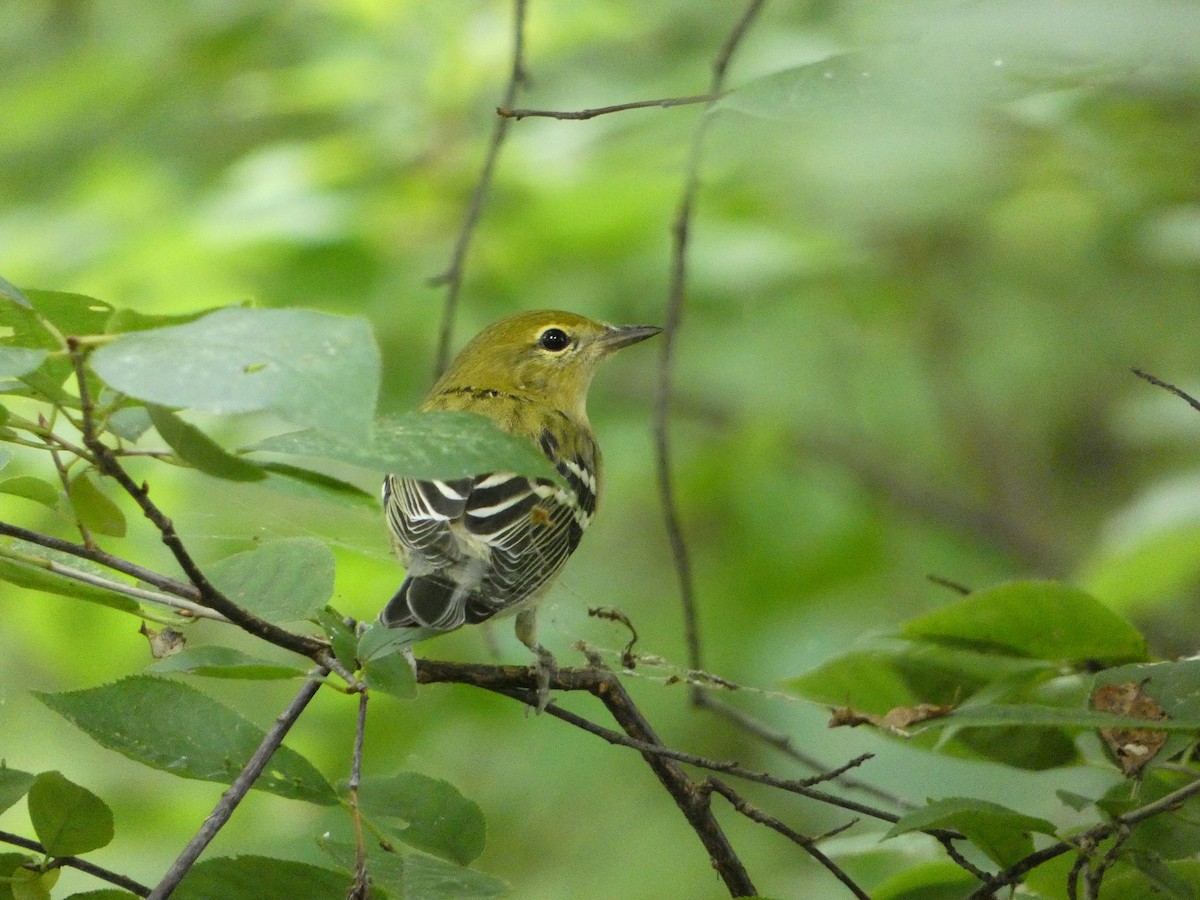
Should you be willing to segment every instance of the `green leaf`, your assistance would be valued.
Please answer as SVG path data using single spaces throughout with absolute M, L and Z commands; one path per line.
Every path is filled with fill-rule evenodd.
M 305 676 L 305 667 L 280 664 L 250 656 L 236 649 L 214 645 L 206 645 L 195 647 L 190 647 L 147 666 L 146 671 L 157 674 L 187 672 L 202 676 L 233 679 L 260 680 L 288 679 Z
M 138 603 L 126 595 L 98 586 L 82 582 L 68 576 L 51 571 L 44 561 L 67 557 L 70 567 L 116 580 L 112 573 L 81 560 L 23 542 L 15 541 L 0 547 L 0 579 L 21 587 L 94 603 L 127 612 L 137 612 L 140 608 Z M 14 552 L 28 558 L 14 558 Z
M 60 499 L 60 491 L 56 486 L 34 476 L 22 475 L 13 477 L 0 481 L 0 493 L 21 497 L 35 502 L 52 509 L 58 506 Z
M 391 776 L 363 779 L 359 791 L 360 807 L 374 822 L 408 845 L 465 866 L 477 858 L 484 848 L 486 826 L 482 811 L 476 803 L 462 796 L 454 786 L 445 781 L 414 773 L 403 773 Z M 344 795 L 346 788 L 343 781 L 338 788 Z
M 374 622 L 359 638 L 357 656 L 362 666 L 369 687 L 402 699 L 414 699 L 417 694 L 416 676 L 403 648 L 411 642 L 411 635 L 405 635 L 402 631 L 387 628 Z
M 356 657 L 357 647 L 357 635 L 346 625 L 345 617 L 331 608 L 327 607 L 315 613 L 314 620 L 321 626 L 329 640 L 335 657 L 342 666 L 349 671 L 355 671 L 359 665 Z
M 1048 726 L 1079 729 L 1114 728 L 1146 728 L 1149 724 L 1146 719 L 1108 714 L 1088 709 L 1025 704 L 981 704 L 961 707 L 943 717 L 921 724 L 920 728 L 936 728 L 954 726 L 998 727 L 1003 726 Z M 1172 732 L 1188 732 L 1200 730 L 1200 716 L 1186 719 L 1174 719 L 1154 720 L 1150 728 Z
M 107 428 L 119 437 L 135 443 L 152 425 L 147 408 L 143 406 L 126 406 L 111 413 L 106 420 Z
M 38 368 L 47 357 L 47 351 L 43 349 L 37 349 L 18 347 L 0 346 L 0 378 L 14 378 L 28 373 Z
M 952 862 L 947 861 L 910 866 L 876 886 L 871 892 L 871 900 L 962 900 L 978 882 L 968 873 Z
M 5 881 L 11 878 L 23 880 L 32 877 L 36 877 L 37 873 L 23 867 L 29 863 L 38 863 L 30 854 L 9 853 L 0 853 L 0 900 L 12 900 L 13 896 L 10 884 Z
M 0 276 L 0 298 L 7 300 L 14 304 L 28 308 L 31 307 L 30 301 L 20 290 L 5 279 Z
M 38 838 L 50 856 L 66 856 L 82 854 L 107 845 L 114 838 L 114 825 L 111 811 L 101 799 L 86 789 L 68 780 L 60 772 L 46 772 L 37 776 L 29 790 L 27 800 L 30 819 Z
M 105 324 L 115 309 L 110 303 L 90 296 L 76 293 L 34 289 L 25 291 L 34 309 L 51 321 L 63 335 L 71 336 L 97 335 L 104 332 Z M 43 346 L 57 347 L 56 343 L 46 335 L 39 324 L 38 331 L 50 341 Z
M 147 766 L 183 777 L 228 784 L 237 776 L 264 737 L 264 732 L 238 713 L 188 685 L 149 676 L 133 676 L 97 688 L 61 693 L 34 692 L 36 697 L 101 744 Z M 254 787 L 281 796 L 326 805 L 336 803 L 335 791 L 309 761 L 286 746 L 280 746 Z
M 910 621 L 901 628 L 901 636 L 916 640 L 923 640 L 1035 659 L 1081 662 L 1092 660 L 1107 663 L 1139 661 L 1147 657 L 1144 637 L 1123 618 L 1087 593 L 1060 583 L 1047 581 L 1012 582 L 973 593 L 940 609 Z
M 335 502 L 346 505 L 379 509 L 379 492 L 368 492 L 348 482 L 315 471 L 277 462 L 261 463 L 261 468 L 269 473 L 267 487 L 297 496 Z
M 71 505 L 79 519 L 87 528 L 96 533 L 114 537 L 124 537 L 126 533 L 126 520 L 119 507 L 96 486 L 91 472 L 85 470 L 71 481 L 68 492 Z
M 51 891 L 57 882 L 62 869 L 54 868 L 43 872 L 25 869 L 14 873 L 13 881 L 8 885 L 14 900 L 52 900 Z
M 193 866 L 172 895 L 173 900 L 295 900 L 344 900 L 351 884 L 350 875 L 304 863 L 261 856 L 245 855 L 236 857 L 205 859 Z
M 266 475 L 260 467 L 226 451 L 199 429 L 183 420 L 168 409 L 151 403 L 147 409 L 151 421 L 161 437 L 181 459 L 201 471 L 214 477 L 238 481 L 253 481 L 265 479 Z
M 174 408 L 189 408 L 222 414 L 267 411 L 297 425 L 319 428 L 360 440 L 368 434 L 378 391 L 380 357 L 367 322 L 304 310 L 276 310 L 225 308 L 183 325 L 129 333 L 98 349 L 91 357 L 92 368 L 109 386 L 142 400 Z
M 138 895 L 125 891 L 113 888 L 104 888 L 78 893 L 74 893 L 65 898 L 65 900 L 136 900 Z
M 558 480 L 562 479 L 546 458 L 529 440 L 503 432 L 486 417 L 466 412 L 415 412 L 380 420 L 366 443 L 353 440 L 346 436 L 310 430 L 274 436 L 252 446 L 253 450 L 324 459 L 353 465 L 380 474 L 390 473 L 415 478 L 455 478 L 495 471 L 510 471 Z
M 1024 815 L 1002 805 L 972 798 L 947 798 L 929 802 L 927 806 L 905 815 L 883 836 L 888 838 L 912 831 L 923 831 L 931 829 L 954 829 L 961 832 L 984 853 L 1000 866 L 1009 866 L 1033 851 L 1031 832 L 1053 835 L 1057 832 L 1053 823 L 1043 819 Z
M 18 770 L 9 768 L 0 761 L 0 813 L 13 805 L 27 793 L 34 780 L 34 775 Z
M 206 572 L 211 582 L 237 604 L 268 621 L 280 624 L 310 619 L 325 605 L 333 593 L 335 562 L 333 554 L 323 542 L 313 538 L 299 537 L 266 542 L 255 549 L 223 558 L 207 567 Z
M 472 870 L 422 853 L 402 853 L 385 851 L 370 843 L 367 848 L 368 867 L 373 885 L 388 891 L 391 896 L 408 900 L 492 900 L 509 894 L 509 888 L 504 882 L 490 875 Z M 355 847 L 349 843 L 337 842 L 323 838 L 318 840 L 319 846 L 338 864 L 351 872 L 355 864 Z

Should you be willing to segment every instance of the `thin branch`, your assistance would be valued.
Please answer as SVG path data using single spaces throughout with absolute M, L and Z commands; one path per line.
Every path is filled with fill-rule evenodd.
M 1099 824 L 1081 833 L 1037 851 L 990 878 L 970 895 L 968 900 L 986 900 L 995 896 L 996 891 L 1003 887 L 1019 883 L 1024 875 L 1046 862 L 1068 852 L 1095 845 L 1110 836 L 1155 816 L 1178 808 L 1194 795 L 1200 794 L 1200 777 L 1188 784 L 1146 805 Z
M 317 660 L 328 653 L 328 643 L 315 638 L 294 633 L 259 618 L 231 601 L 209 581 L 192 558 L 176 532 L 172 521 L 150 499 L 148 485 L 134 482 L 112 451 L 98 436 L 95 429 L 92 400 L 84 367 L 84 353 L 75 338 L 68 338 L 81 406 L 80 429 L 85 446 L 91 451 L 102 474 L 112 477 L 138 505 L 147 519 L 159 530 L 162 539 L 200 595 L 202 603 L 222 614 L 242 629 L 270 643 Z
M 228 623 L 228 619 L 220 613 L 196 603 L 163 593 L 148 590 L 111 579 L 32 554 L 21 553 L 10 548 L 0 547 L 0 555 L 26 565 L 42 569 L 78 582 L 100 588 L 140 601 L 165 606 L 192 617 L 207 618 Z
M 175 580 L 99 549 L 56 538 L 0 521 L 0 535 L 6 535 L 53 550 L 89 560 L 152 585 L 167 593 L 192 601 L 200 601 L 200 593 L 194 586 Z
M 1136 368 L 1130 370 L 1138 377 L 1154 385 L 1164 389 L 1174 394 L 1182 399 L 1190 405 L 1195 410 L 1200 411 L 1200 402 L 1189 394 L 1176 386 L 1162 380 L 1153 375 Z
M 75 856 L 53 857 L 52 865 L 58 867 L 70 867 L 107 882 L 141 897 L 150 895 L 150 888 L 126 876 L 94 864 L 84 859 Z M 23 848 L 43 856 L 48 855 L 45 847 L 39 842 L 0 830 L 0 842 Z
M 348 784 L 348 797 L 355 840 L 355 873 L 353 882 L 347 896 L 349 900 L 364 900 L 370 896 L 370 884 L 368 876 L 366 851 L 358 792 L 361 780 L 362 755 L 367 717 L 368 692 L 364 690 L 360 692 L 352 757 L 350 778 Z
M 495 167 L 512 120 L 502 116 L 497 116 L 480 175 L 476 183 L 447 268 L 429 281 L 433 286 L 446 285 L 446 293 L 434 369 L 435 378 L 439 376 L 449 362 L 451 340 L 459 295 L 461 291 L 465 261 L 475 229 L 480 218 L 485 200 L 492 183 Z M 517 94 L 527 77 L 524 65 L 524 34 L 527 0 L 514 0 L 513 49 L 509 79 L 501 104 L 502 108 L 513 107 Z
M 229 819 L 240 802 L 261 775 L 273 755 L 308 704 L 316 694 L 329 670 L 319 666 L 302 686 L 294 698 L 277 718 L 248 762 L 220 799 L 197 833 L 189 842 L 158 884 L 148 895 L 151 900 L 165 900 L 175 889 L 207 846 Z
M 530 109 L 513 109 L 502 106 L 495 110 L 499 116 L 518 120 L 528 117 L 542 117 L 573 121 L 586 120 L 613 113 L 646 108 L 668 108 L 689 105 L 713 103 L 721 98 L 722 94 L 704 94 L 642 101 L 637 101 L 575 111 L 561 111 Z
M 740 727 L 801 764 L 817 772 L 826 772 L 830 767 L 816 758 L 798 749 L 788 735 L 771 727 L 736 707 L 706 693 L 700 693 L 698 703 L 701 708 L 708 709 L 731 720 Z M 836 780 L 840 787 L 860 792 L 899 809 L 911 810 L 918 807 L 912 802 L 865 782 L 839 774 Z
M 657 473 L 663 516 L 679 581 L 689 665 L 691 669 L 703 669 L 694 583 L 688 549 L 683 534 L 672 478 L 669 427 L 672 387 L 672 375 L 677 335 L 680 327 L 684 302 L 691 221 L 700 185 L 700 166 L 704 142 L 713 118 L 705 115 L 696 126 L 689 152 L 684 183 L 672 231 L 673 241 L 671 271 L 668 289 L 654 419 Z M 751 0 L 727 37 L 714 62 L 708 94 L 715 97 L 723 93 L 726 74 L 733 55 L 766 0 Z M 694 703 L 701 692 L 698 687 L 692 687 L 691 696 Z
M 729 801 L 736 811 L 753 821 L 766 826 L 794 842 L 838 879 L 858 900 L 870 900 L 869 895 L 858 885 L 835 863 L 818 848 L 816 840 L 794 830 L 775 817 L 755 807 L 718 779 L 711 778 L 705 783 Z
M 544 712 L 574 723 L 578 719 L 592 726 L 589 731 L 615 736 L 613 743 L 621 743 L 638 750 L 674 801 L 707 851 L 712 864 L 733 897 L 755 896 L 756 892 L 747 872 L 712 813 L 705 793 L 687 775 L 663 745 L 631 699 L 618 679 L 610 670 L 594 666 L 587 668 L 564 668 L 551 674 L 549 687 L 554 690 L 585 691 L 600 700 L 624 731 L 625 735 L 602 728 L 560 709 L 552 703 L 544 708 Z M 531 667 L 497 666 L 417 660 L 418 683 L 452 682 L 468 684 L 508 696 L 536 709 L 540 693 L 537 672 Z

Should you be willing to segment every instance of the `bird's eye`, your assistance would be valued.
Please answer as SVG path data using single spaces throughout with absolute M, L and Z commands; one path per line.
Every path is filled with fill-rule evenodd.
M 552 327 L 547 329 L 541 333 L 539 340 L 540 347 L 553 352 L 560 352 L 566 349 L 570 345 L 571 340 L 568 334 L 561 329 Z

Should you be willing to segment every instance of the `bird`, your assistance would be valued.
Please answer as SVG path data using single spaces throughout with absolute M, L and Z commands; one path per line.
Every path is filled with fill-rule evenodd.
M 378 616 L 382 626 L 411 630 L 413 641 L 515 613 L 515 635 L 535 655 L 539 712 L 547 705 L 555 657 L 537 641 L 536 607 L 578 545 L 596 512 L 602 489 L 602 457 L 586 411 L 587 393 L 598 366 L 614 352 L 658 334 L 662 329 L 650 325 L 617 326 L 559 310 L 536 310 L 513 314 L 486 327 L 469 342 L 439 378 L 419 408 L 423 411 L 465 411 L 484 415 L 505 432 L 529 439 L 551 462 L 564 483 L 507 471 L 493 471 L 452 479 L 418 479 L 388 474 L 383 483 L 383 502 L 393 547 L 406 567 L 405 579 Z

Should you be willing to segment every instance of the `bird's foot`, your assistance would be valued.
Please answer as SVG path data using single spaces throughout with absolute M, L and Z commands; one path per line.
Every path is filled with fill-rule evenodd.
M 557 672 L 557 665 L 554 656 L 540 644 L 535 644 L 531 649 L 537 654 L 534 669 L 538 687 L 535 711 L 538 714 L 542 713 L 550 701 L 550 684 L 551 680 Z

